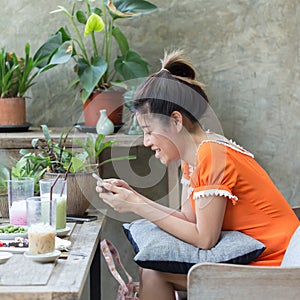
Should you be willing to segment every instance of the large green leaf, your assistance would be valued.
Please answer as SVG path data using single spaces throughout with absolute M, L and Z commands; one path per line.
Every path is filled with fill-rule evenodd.
M 114 27 L 112 30 L 112 34 L 117 42 L 120 50 L 123 56 L 125 56 L 129 49 L 129 45 L 127 40 L 125 36 L 121 31 L 119 27 Z
M 52 56 L 50 61 L 49 63 L 50 65 L 63 64 L 68 62 L 72 56 L 73 52 L 73 45 L 72 41 L 66 41 L 59 47 L 56 53 Z
M 116 19 L 117 18 L 125 18 L 137 16 L 141 14 L 145 14 L 150 13 L 157 9 L 157 6 L 154 5 L 147 1 L 141 0 L 106 0 L 106 5 L 112 17 Z
M 118 57 L 115 62 L 114 66 L 117 72 L 122 76 L 124 80 L 128 80 L 138 78 L 145 77 L 149 75 L 148 66 L 147 62 L 141 58 L 141 56 L 137 53 L 131 50 L 130 49 L 126 55 L 127 56 Z
M 98 83 L 101 77 L 103 76 L 107 69 L 107 63 L 103 58 L 102 56 L 98 56 L 93 59 L 93 60 L 91 65 L 87 63 L 84 59 L 79 59 L 78 62 L 78 75 L 80 79 L 80 81 L 84 90 L 84 92 L 82 95 L 82 99 L 84 103 L 90 94 L 91 94 Z
M 62 43 L 62 34 L 59 32 L 57 32 L 57 33 L 51 36 L 36 52 L 33 58 L 34 58 L 34 60 L 40 59 L 44 57 L 50 57 L 57 49 Z M 45 60 L 37 66 L 40 68 L 44 67 L 47 65 L 47 61 Z

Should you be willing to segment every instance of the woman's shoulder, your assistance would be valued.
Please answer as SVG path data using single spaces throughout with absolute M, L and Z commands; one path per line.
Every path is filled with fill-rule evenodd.
M 227 138 L 221 135 L 209 132 L 207 134 L 207 139 L 204 139 L 200 144 L 198 148 L 198 155 L 203 155 L 203 153 L 214 155 L 212 154 L 216 153 L 223 152 L 229 149 L 233 150 L 235 154 L 236 153 L 240 153 L 251 157 L 254 158 L 254 155 L 231 139 L 227 139 Z

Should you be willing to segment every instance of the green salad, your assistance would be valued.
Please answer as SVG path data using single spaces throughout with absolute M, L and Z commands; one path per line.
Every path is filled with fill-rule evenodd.
M 6 234 L 13 233 L 23 233 L 27 232 L 27 229 L 25 227 L 21 226 L 15 226 L 10 224 L 4 227 L 0 227 L 0 234 L 2 233 Z

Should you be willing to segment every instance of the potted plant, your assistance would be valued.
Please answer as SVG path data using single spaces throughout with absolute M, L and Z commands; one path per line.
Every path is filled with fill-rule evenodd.
M 127 39 L 117 24 L 120 19 L 131 19 L 154 11 L 158 8 L 149 2 L 144 0 L 105 0 L 91 1 L 87 0 L 81 1 L 74 1 L 71 10 L 59 5 L 58 8 L 50 13 L 56 13 L 61 12 L 65 14 L 72 28 L 72 32 L 66 27 L 61 27 L 54 36 L 59 35 L 61 44 L 67 41 L 71 41 L 70 51 L 75 62 L 75 69 L 77 77 L 70 86 L 72 86 L 80 84 L 81 92 L 81 98 L 83 103 L 85 118 L 85 125 L 90 126 L 95 126 L 99 118 L 99 109 L 105 109 L 109 112 L 116 111 L 116 114 L 109 113 L 108 115 L 115 125 L 119 125 L 122 121 L 122 108 L 123 102 L 122 93 L 117 96 L 114 89 L 110 89 L 116 82 L 149 76 L 148 63 L 135 51 L 131 49 Z M 91 105 L 100 96 L 106 98 L 106 104 L 113 104 L 109 108 L 100 104 L 95 107 Z M 85 10 L 78 8 L 78 2 L 82 2 L 85 6 Z M 115 98 L 112 102 L 110 98 L 111 94 Z M 91 5 L 98 3 L 95 7 Z
M 67 149 L 68 138 L 72 128 L 69 128 L 66 132 L 62 132 L 58 141 L 54 141 L 51 137 L 50 131 L 46 125 L 41 125 L 45 139 L 32 139 L 32 145 L 36 150 L 34 153 L 27 150 L 21 150 L 23 157 L 19 160 L 23 162 L 24 169 L 27 165 L 36 166 L 35 171 L 37 181 L 43 177 L 48 178 L 56 178 L 58 174 L 65 175 L 68 169 L 67 184 L 68 184 L 67 197 L 67 215 L 72 216 L 83 216 L 92 199 L 98 196 L 95 190 L 95 180 L 92 176 L 93 172 L 99 173 L 100 168 L 105 164 L 113 161 L 127 159 L 135 159 L 135 156 L 124 156 L 111 158 L 104 161 L 100 161 L 99 157 L 103 150 L 118 142 L 114 140 L 105 141 L 105 136 L 101 135 L 87 134 L 86 139 L 73 141 L 73 143 L 81 147 L 76 149 Z M 24 164 L 24 160 L 28 163 Z
M 37 52 L 34 56 L 30 56 L 30 45 L 28 42 L 25 46 L 25 57 L 18 57 L 16 53 L 12 52 L 8 52 L 6 48 L 2 48 L 0 54 L 0 126 L 12 128 L 28 127 L 26 121 L 26 110 L 25 99 L 27 90 L 35 83 L 36 76 L 52 68 L 58 64 L 63 63 L 71 57 L 71 53 L 66 53 L 66 48 L 70 43 L 69 41 L 59 45 L 53 43 L 53 38 L 51 37 Z M 56 60 L 56 53 L 60 60 Z M 43 49 L 47 49 L 47 51 L 43 51 Z

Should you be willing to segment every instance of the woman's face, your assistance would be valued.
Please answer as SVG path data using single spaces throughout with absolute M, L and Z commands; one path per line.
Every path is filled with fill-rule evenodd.
M 149 147 L 155 152 L 155 157 L 160 160 L 163 164 L 167 164 L 171 162 L 180 158 L 178 146 L 178 133 L 175 126 L 173 125 L 172 118 L 164 117 L 162 118 L 168 118 L 168 120 L 161 120 L 162 116 L 155 116 L 152 114 L 141 114 L 137 113 L 137 118 L 138 122 L 144 133 L 144 146 Z

